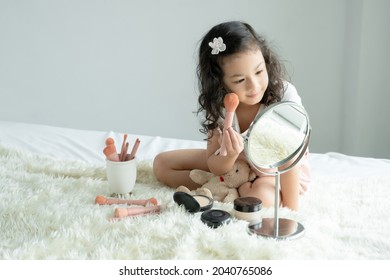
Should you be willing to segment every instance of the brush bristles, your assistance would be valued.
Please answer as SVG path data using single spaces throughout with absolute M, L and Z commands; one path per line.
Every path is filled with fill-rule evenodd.
M 236 110 L 237 107 L 239 103 L 239 100 L 237 94 L 233 93 L 228 93 L 224 98 L 224 105 L 227 111 L 231 112 Z
M 113 145 L 115 143 L 113 138 L 109 137 L 110 138 L 107 138 L 105 143 L 108 147 L 108 145 Z
M 114 216 L 118 218 L 122 218 L 128 216 L 128 213 L 127 208 L 116 208 L 114 214 Z
M 149 203 L 153 205 L 157 205 L 158 203 L 157 199 L 154 198 L 150 198 L 148 202 Z
M 101 205 L 106 203 L 107 199 L 105 197 L 101 196 L 97 196 L 95 200 L 96 203 Z

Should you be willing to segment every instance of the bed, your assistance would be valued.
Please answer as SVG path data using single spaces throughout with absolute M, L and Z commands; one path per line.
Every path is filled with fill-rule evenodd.
M 201 222 L 199 213 L 190 214 L 172 200 L 174 190 L 158 182 L 152 173 L 152 160 L 158 152 L 174 149 L 205 147 L 205 142 L 132 134 L 128 138 L 130 143 L 138 137 L 141 141 L 137 156 L 137 181 L 131 196 L 135 199 L 156 198 L 161 205 L 166 205 L 166 209 L 159 214 L 128 218 L 117 221 L 111 219 L 116 205 L 97 205 L 94 198 L 99 195 L 109 195 L 105 170 L 105 159 L 102 152 L 105 139 L 110 136 L 121 142 L 123 134 L 119 132 L 82 130 L 16 122 L 0 121 L 0 196 L 2 201 L 0 205 L 0 259 L 7 260 L 39 259 L 92 260 L 112 259 L 157 260 L 204 260 L 208 259 L 223 260 L 258 260 L 331 260 L 381 260 L 390 258 L 390 243 L 388 236 L 390 229 L 390 218 L 388 214 L 390 191 L 390 159 L 355 157 L 333 152 L 321 154 L 311 153 L 309 157 L 313 179 L 309 192 L 302 197 L 302 207 L 298 213 L 282 208 L 279 216 L 295 219 L 305 226 L 305 234 L 301 238 L 290 241 L 277 241 L 249 234 L 246 222 L 234 219 L 231 223 L 215 229 L 210 228 Z M 232 212 L 232 204 L 216 202 L 214 208 Z M 272 215 L 273 209 L 263 209 L 263 217 Z

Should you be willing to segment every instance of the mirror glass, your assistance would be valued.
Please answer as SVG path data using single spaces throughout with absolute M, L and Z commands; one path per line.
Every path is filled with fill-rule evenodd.
M 298 155 L 302 152 L 308 140 L 307 138 L 310 128 L 307 114 L 302 106 L 293 102 L 279 102 L 268 107 L 261 113 L 257 117 L 249 129 L 245 143 L 245 152 L 250 162 L 258 169 L 266 169 L 279 167 Z

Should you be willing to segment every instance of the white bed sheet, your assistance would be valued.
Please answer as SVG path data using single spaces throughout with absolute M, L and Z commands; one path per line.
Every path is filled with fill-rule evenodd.
M 199 219 L 200 213 L 188 214 L 173 203 L 172 196 L 174 190 L 162 187 L 155 181 L 150 164 L 156 154 L 162 151 L 185 148 L 205 148 L 206 142 L 137 135 L 129 135 L 129 142 L 141 138 L 141 145 L 137 154 L 138 160 L 147 160 L 146 164 L 140 163 L 138 180 L 133 194 L 134 198 L 144 199 L 152 195 L 163 205 L 168 205 L 167 209 L 157 217 L 152 215 L 116 223 L 110 223 L 115 206 L 99 206 L 94 203 L 96 195 L 108 195 L 107 181 L 105 177 L 105 159 L 102 151 L 107 136 L 114 136 L 121 144 L 123 133 L 80 130 L 31 124 L 0 121 L 0 149 L 2 153 L 0 168 L 1 177 L 0 190 L 3 201 L 1 205 L 0 259 L 389 259 L 390 245 L 386 234 L 390 231 L 390 219 L 387 214 L 390 185 L 390 160 L 347 156 L 339 153 L 311 154 L 309 158 L 312 169 L 313 181 L 310 190 L 302 199 L 302 210 L 295 213 L 283 207 L 280 212 L 281 216 L 300 221 L 305 227 L 305 238 L 280 246 L 272 240 L 258 238 L 247 234 L 246 224 L 239 220 L 215 230 L 205 227 Z M 215 207 L 232 212 L 232 204 L 215 202 Z M 272 214 L 272 209 L 263 209 L 264 216 Z M 20 153 L 10 148 L 19 148 Z M 58 161 L 46 155 L 57 157 Z
M 109 136 L 114 137 L 117 143 L 122 143 L 123 132 L 82 130 L 42 125 L 4 121 L 0 121 L 0 144 L 27 150 L 34 153 L 53 156 L 61 159 L 80 160 L 95 164 L 104 164 L 105 160 L 104 156 L 102 152 L 105 140 Z M 312 171 L 312 176 L 327 177 L 359 177 L 390 176 L 390 159 L 384 159 L 350 156 L 344 154 L 332 152 L 322 154 L 316 153 L 310 153 L 309 158 Z M 176 149 L 193 148 L 206 148 L 206 142 L 181 139 L 167 138 L 156 136 L 150 136 L 129 134 L 128 140 L 131 145 L 138 137 L 141 141 L 137 156 L 138 160 L 152 160 L 160 152 Z
M 105 159 L 103 152 L 102 153 L 105 143 L 105 139 L 110 136 L 114 138 L 117 144 L 121 145 L 123 138 L 123 133 L 108 131 L 101 131 L 83 130 L 33 124 L 0 121 L 0 142 L 6 145 L 24 149 L 34 153 L 49 155 L 64 159 L 77 160 L 81 160 L 92 163 L 104 163 Z M 152 160 L 157 153 L 163 150 L 168 150 L 177 148 L 196 147 L 202 148 L 205 147 L 205 142 L 164 138 L 157 136 L 151 136 L 128 134 L 128 141 L 131 146 L 138 137 L 141 141 L 140 147 L 137 153 L 138 160 Z

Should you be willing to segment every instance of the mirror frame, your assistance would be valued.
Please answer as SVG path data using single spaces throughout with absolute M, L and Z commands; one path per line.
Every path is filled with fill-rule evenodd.
M 310 141 L 311 132 L 311 128 L 309 118 L 307 113 L 303 106 L 295 102 L 289 101 L 281 101 L 271 105 L 258 114 L 250 126 L 247 134 L 244 139 L 244 151 L 247 158 L 251 165 L 258 171 L 268 175 L 274 175 L 277 173 L 282 173 L 286 172 L 295 166 L 303 156 L 306 149 Z M 284 159 L 272 164 L 264 165 L 258 165 L 254 162 L 249 150 L 250 146 L 250 138 L 251 134 L 257 123 L 260 118 L 274 110 L 278 107 L 285 105 L 289 105 L 298 111 L 304 116 L 306 120 L 305 135 L 301 143 L 297 149 Z M 287 163 L 298 155 L 298 156 L 293 163 L 283 169 L 279 169 L 279 168 Z M 278 168 L 278 171 L 272 172 L 265 171 L 264 169 L 273 169 Z

